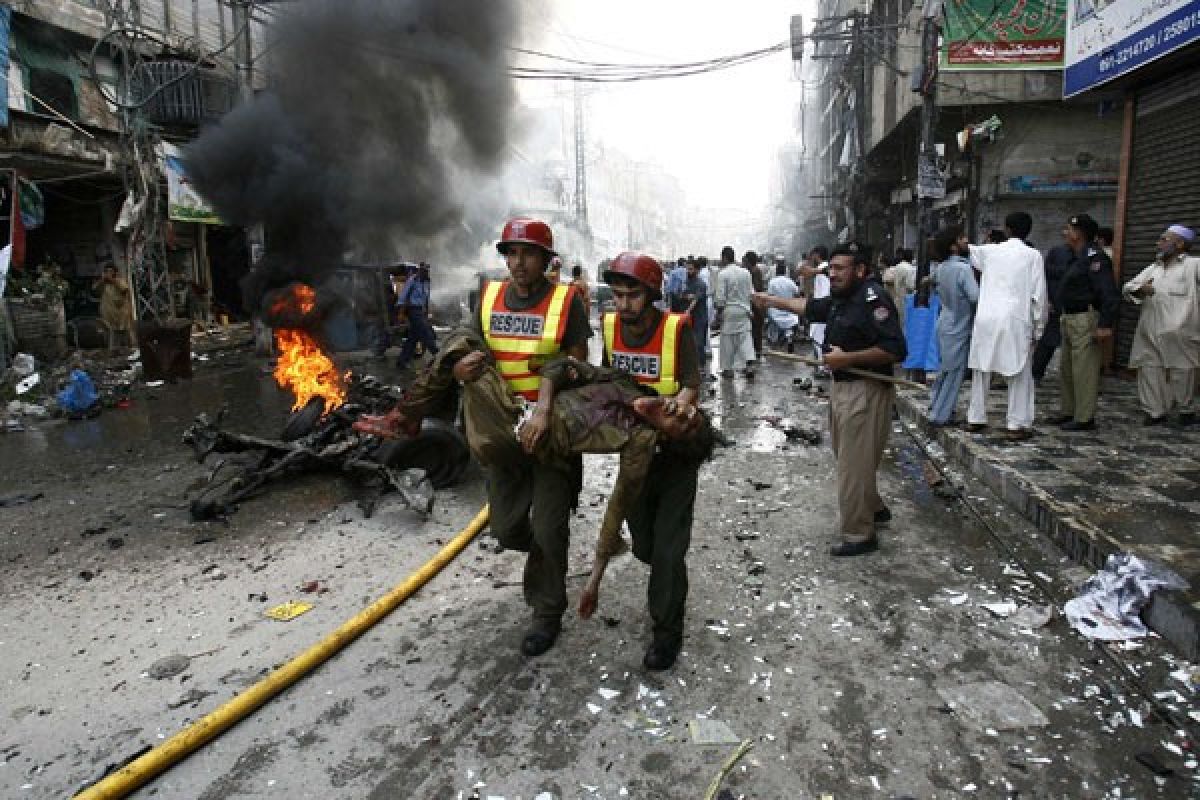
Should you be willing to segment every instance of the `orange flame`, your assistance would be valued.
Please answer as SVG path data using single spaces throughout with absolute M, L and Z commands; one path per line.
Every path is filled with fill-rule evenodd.
M 298 317 L 302 317 L 312 312 L 316 305 L 316 294 L 314 289 L 302 283 L 292 283 L 285 291 L 281 291 L 269 308 L 269 313 L 273 316 L 290 312 Z
M 334 365 L 310 334 L 302 329 L 285 329 L 274 331 L 275 343 L 279 356 L 274 372 L 274 378 L 280 386 L 291 391 L 296 398 L 292 410 L 301 410 L 313 396 L 324 397 L 326 413 L 346 402 L 346 393 L 343 382 Z

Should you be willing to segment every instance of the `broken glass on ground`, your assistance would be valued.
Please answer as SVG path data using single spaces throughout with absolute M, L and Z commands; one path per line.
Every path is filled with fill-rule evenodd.
M 1047 725 L 1049 721 L 1040 710 L 1010 686 L 996 681 L 985 681 L 957 686 L 938 688 L 938 693 L 950 708 L 962 718 L 970 721 L 982 730 L 1010 730 Z
M 741 740 L 724 721 L 704 718 L 689 720 L 688 727 L 694 744 L 705 746 L 710 745 L 739 744 Z

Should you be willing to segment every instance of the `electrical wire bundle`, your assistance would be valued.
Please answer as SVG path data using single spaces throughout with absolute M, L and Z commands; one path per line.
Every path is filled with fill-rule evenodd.
M 722 70 L 753 62 L 790 49 L 790 42 L 785 41 L 750 51 L 697 61 L 661 64 L 624 64 L 581 60 L 530 49 L 515 47 L 508 48 L 515 53 L 572 65 L 572 67 L 539 67 L 514 65 L 509 67 L 509 74 L 516 79 L 539 80 L 570 80 L 594 83 L 620 83 L 683 77 Z

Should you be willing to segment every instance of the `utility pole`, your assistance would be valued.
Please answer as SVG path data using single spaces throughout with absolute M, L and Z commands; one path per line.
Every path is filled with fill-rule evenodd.
M 575 171 L 574 202 L 576 219 L 582 231 L 586 233 L 589 229 L 587 197 L 586 160 L 586 145 L 585 122 L 583 98 L 578 79 L 573 84 L 574 118 L 574 141 Z
M 867 54 L 864 38 L 865 16 L 860 12 L 855 12 L 853 19 L 852 46 L 851 53 L 857 57 L 855 88 L 856 153 L 854 172 L 851 177 L 851 189 L 853 193 L 854 224 L 851 234 L 853 240 L 863 242 L 867 239 L 864 216 L 864 196 L 867 180 L 867 170 L 865 145 L 867 140 L 865 129 L 867 118 L 866 77 L 867 69 Z
M 237 79 L 239 91 L 239 99 L 243 102 L 247 102 L 253 98 L 253 46 L 251 24 L 251 16 L 252 0 L 233 0 L 231 5 L 234 33 L 237 38 L 235 46 Z
M 933 200 L 945 197 L 945 184 L 938 168 L 935 142 L 938 111 L 937 92 L 939 23 L 942 7 L 942 0 L 927 0 L 924 12 L 922 39 L 922 68 L 919 74 L 919 83 L 912 88 L 922 94 L 920 152 L 918 156 L 917 185 L 919 202 L 918 249 L 918 287 L 929 273 L 927 241 L 933 233 Z M 928 293 L 923 289 L 918 296 L 924 305 L 928 302 Z

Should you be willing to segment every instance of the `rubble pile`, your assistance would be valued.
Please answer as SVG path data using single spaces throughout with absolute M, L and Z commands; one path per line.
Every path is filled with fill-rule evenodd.
M 462 476 L 470 459 L 464 438 L 450 423 L 436 419 L 425 420 L 419 433 L 408 440 L 388 441 L 354 431 L 353 424 L 361 415 L 384 413 L 399 401 L 399 391 L 369 376 L 349 375 L 346 380 L 346 402 L 327 411 L 325 399 L 316 395 L 289 417 L 276 440 L 226 431 L 220 427 L 224 411 L 213 418 L 201 413 L 183 435 L 183 442 L 191 447 L 201 463 L 214 454 L 229 454 L 233 457 L 221 461 L 212 472 L 207 486 L 189 504 L 194 521 L 223 517 L 233 512 L 241 501 L 266 491 L 271 482 L 311 470 L 340 472 L 353 479 L 359 493 L 358 500 L 365 516 L 370 516 L 384 493 L 397 491 L 408 507 L 426 515 L 432 510 L 434 489 L 454 485 Z

